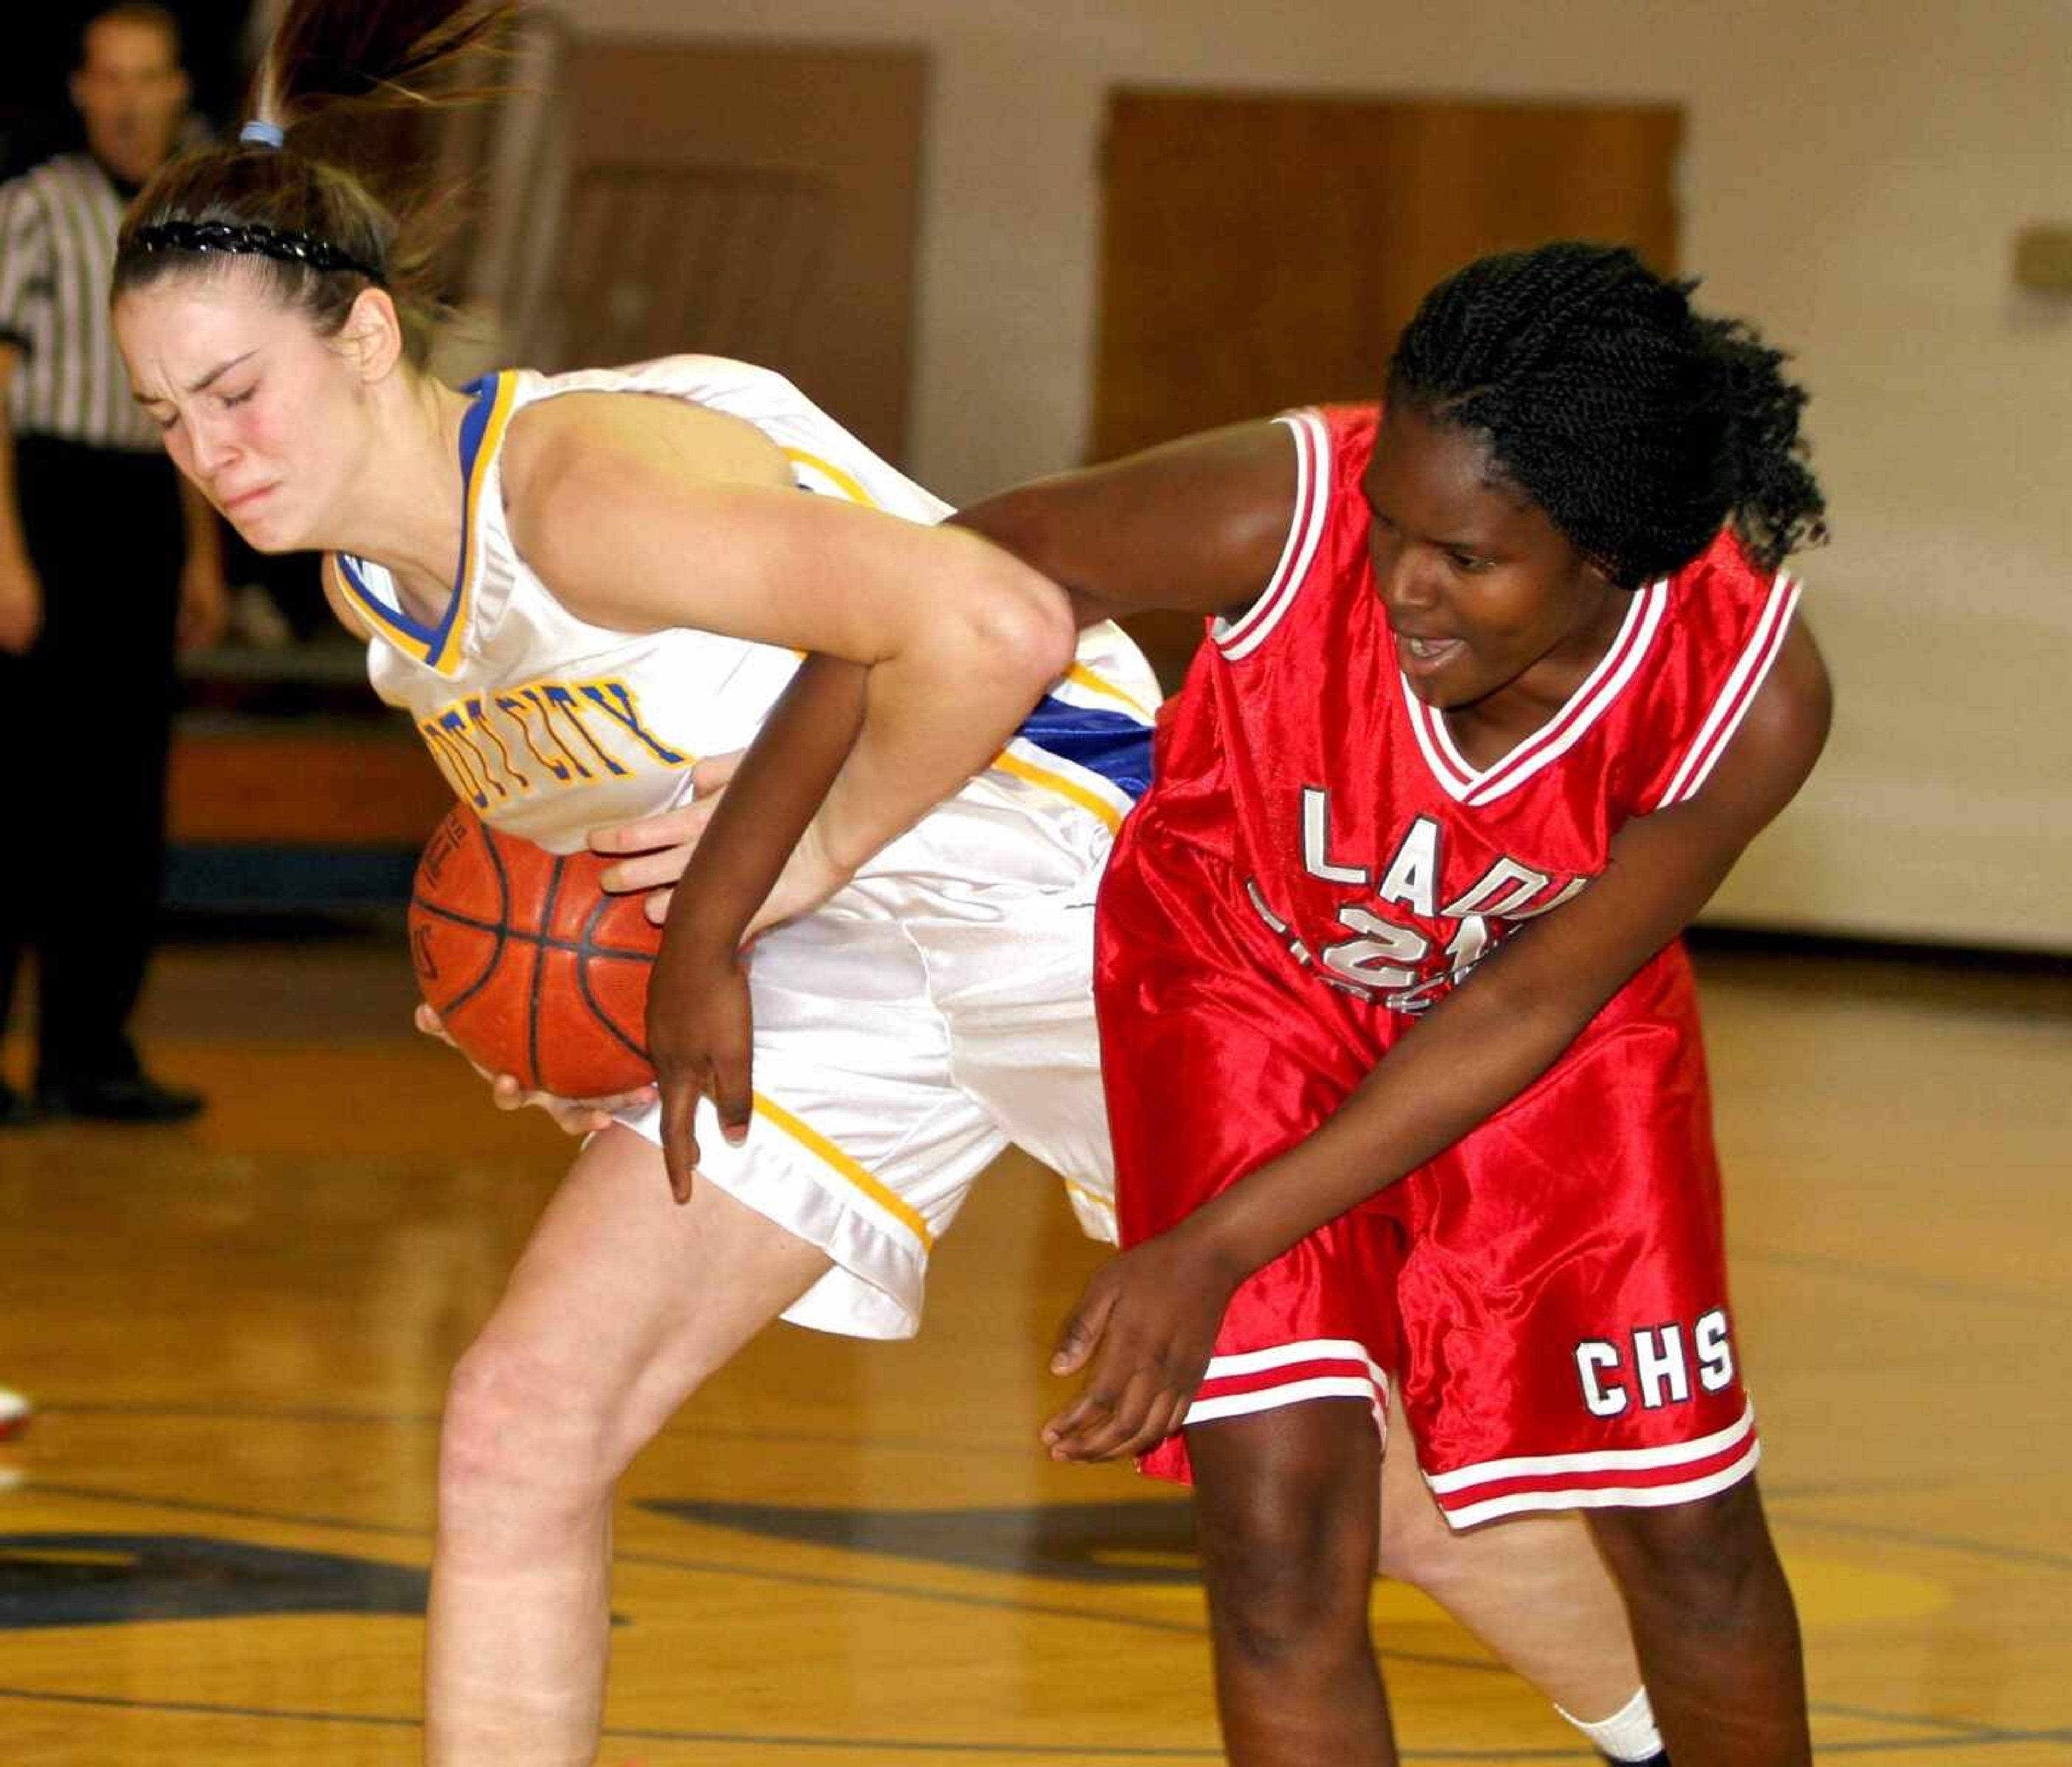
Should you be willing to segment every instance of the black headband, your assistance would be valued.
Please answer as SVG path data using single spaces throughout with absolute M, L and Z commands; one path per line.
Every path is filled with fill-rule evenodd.
M 132 237 L 133 246 L 146 253 L 175 250 L 199 253 L 218 253 L 261 255 L 281 261 L 300 264 L 320 272 L 352 271 L 379 285 L 384 281 L 381 273 L 328 243 L 302 233 L 274 229 L 268 226 L 173 220 L 142 228 Z

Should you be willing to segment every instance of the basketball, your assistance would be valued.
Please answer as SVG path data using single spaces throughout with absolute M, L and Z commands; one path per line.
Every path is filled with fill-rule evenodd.
M 453 1042 L 483 1069 L 514 1075 L 524 1087 L 570 1099 L 601 1098 L 632 1090 L 654 1079 L 644 1043 L 647 983 L 662 932 L 646 918 L 641 893 L 614 896 L 602 890 L 598 878 L 610 861 L 586 852 L 561 855 L 487 827 L 464 804 L 449 812 L 426 844 L 416 873 L 408 918 L 412 957 L 424 998 L 439 1013 Z

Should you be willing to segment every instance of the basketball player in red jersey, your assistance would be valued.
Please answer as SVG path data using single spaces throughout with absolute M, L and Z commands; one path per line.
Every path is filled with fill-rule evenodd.
M 1100 896 L 1097 988 L 1126 1252 L 1096 1276 L 1065 1329 L 1054 1366 L 1086 1385 L 1043 1433 L 1059 1459 L 1142 1454 L 1146 1471 L 1195 1482 L 1227 1744 L 1239 1764 L 1384 1763 L 1396 1757 L 1366 1625 L 1386 1369 L 1397 1369 L 1427 1481 L 1457 1527 L 1544 1510 L 1584 1509 L 1626 1598 L 1653 1706 L 1679 1767 L 1810 1760 L 1798 1625 L 1752 1477 L 1758 1451 L 1729 1310 L 1716 1164 L 1692 976 L 1676 935 L 1811 771 L 1827 731 L 1828 682 L 1781 561 L 1820 532 L 1821 496 L 1799 443 L 1803 393 L 1747 326 L 1704 316 L 1625 250 L 1565 244 L 1478 261 L 1428 295 L 1392 359 L 1384 404 L 1242 425 L 1004 495 L 958 517 L 1071 588 L 1087 617 L 1176 606 L 1215 616 L 1185 687 L 1162 720 L 1153 788 L 1124 828 Z M 717 858 L 686 873 L 707 948 L 681 944 L 649 1006 L 668 1086 L 692 1075 L 734 1113 L 744 1086 L 731 941 L 808 812 L 753 749 L 715 815 Z M 833 743 L 855 722 L 855 671 L 821 663 L 757 746 L 798 764 L 816 727 Z

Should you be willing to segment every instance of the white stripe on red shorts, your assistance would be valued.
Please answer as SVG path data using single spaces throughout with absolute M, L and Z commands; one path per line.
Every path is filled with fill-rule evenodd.
M 1690 1502 L 1725 1489 L 1754 1469 L 1760 1452 L 1751 1405 L 1735 1424 L 1694 1441 L 1639 1449 L 1605 1450 L 1493 1461 L 1428 1477 L 1428 1481 L 1447 1520 L 1457 1529 L 1521 1511 L 1621 1506 L 1659 1506 Z
M 1367 1399 L 1375 1408 L 1378 1423 L 1385 1417 L 1387 1380 L 1362 1344 L 1352 1340 L 1309 1340 L 1212 1358 L 1184 1423 L 1189 1425 L 1325 1397 L 1356 1397 Z

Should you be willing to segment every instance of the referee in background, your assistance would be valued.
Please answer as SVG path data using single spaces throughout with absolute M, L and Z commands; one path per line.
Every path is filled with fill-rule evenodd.
M 156 928 L 164 849 L 164 790 L 179 648 L 204 647 L 219 633 L 225 602 L 219 530 L 208 504 L 177 478 L 153 425 L 134 406 L 107 315 L 109 273 L 123 208 L 172 153 L 187 110 L 188 89 L 174 15 L 150 0 L 119 0 L 86 23 L 70 93 L 85 129 L 86 151 L 60 154 L 0 187 L 0 742 L 9 763 L 6 859 L 0 864 L 0 1025 L 4 1025 L 23 947 L 37 952 L 39 1016 L 34 1094 L 25 1099 L 0 1081 L 0 1126 L 51 1117 L 168 1123 L 199 1112 L 200 1095 L 162 1085 L 145 1071 L 127 1035 Z

